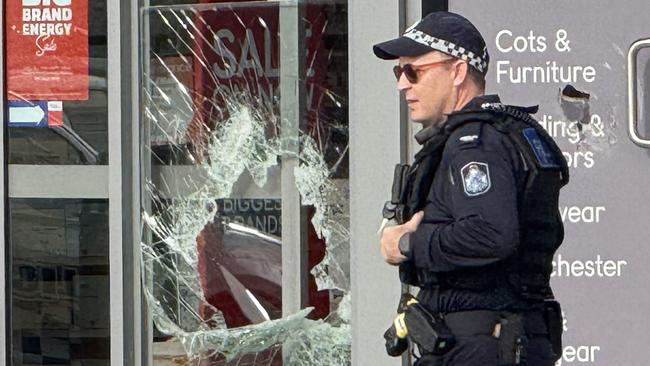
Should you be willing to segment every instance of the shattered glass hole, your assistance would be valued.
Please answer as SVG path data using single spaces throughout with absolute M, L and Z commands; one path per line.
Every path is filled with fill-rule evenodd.
M 289 41 L 296 35 L 280 33 L 279 14 L 294 10 L 281 9 L 278 3 L 236 5 L 232 4 L 156 7 L 145 11 L 149 35 L 143 42 L 143 144 L 147 153 L 142 162 L 144 189 L 143 212 L 142 265 L 147 305 L 155 325 L 154 360 L 160 364 L 170 359 L 214 365 L 344 365 L 350 363 L 349 292 L 348 122 L 347 95 L 346 15 L 345 4 L 307 4 L 297 18 L 305 22 L 304 49 L 296 48 Z M 292 190 L 301 197 L 301 204 L 309 207 L 301 217 L 309 227 L 308 234 L 310 276 L 309 293 L 311 307 L 292 314 L 283 314 L 282 294 L 283 268 L 282 245 L 290 245 L 283 236 L 282 211 L 293 203 L 282 193 Z M 299 104 L 280 94 L 283 85 L 302 85 L 305 91 L 304 112 L 298 124 L 283 117 L 291 107 L 300 111 Z M 282 62 L 292 63 L 305 61 L 304 75 L 297 78 L 295 70 L 282 74 Z M 292 174 L 294 182 L 281 179 Z

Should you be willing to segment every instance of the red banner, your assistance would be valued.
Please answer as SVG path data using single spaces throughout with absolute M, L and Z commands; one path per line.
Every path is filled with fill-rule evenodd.
M 8 98 L 12 100 L 88 100 L 88 0 L 6 0 L 6 34 L 7 82 Z

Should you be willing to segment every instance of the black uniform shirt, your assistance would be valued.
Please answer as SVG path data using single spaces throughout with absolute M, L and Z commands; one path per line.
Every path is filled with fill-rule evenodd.
M 445 146 L 441 162 L 436 172 L 424 211 L 424 216 L 417 230 L 408 236 L 411 243 L 411 257 L 418 269 L 441 273 L 451 279 L 460 274 L 471 274 L 476 278 L 489 278 L 496 281 L 506 279 L 505 262 L 518 250 L 519 241 L 517 197 L 524 180 L 524 169 L 518 154 L 509 138 L 487 123 L 475 122 L 466 122 L 456 128 L 452 120 L 443 127 L 448 130 L 453 130 Z M 418 296 L 432 311 L 441 312 L 482 309 L 517 309 L 523 306 L 512 288 L 503 281 L 483 286 L 457 286 L 450 280 L 448 285 L 438 289 L 424 287 Z M 500 103 L 498 95 L 476 97 L 462 109 L 479 109 L 483 103 Z

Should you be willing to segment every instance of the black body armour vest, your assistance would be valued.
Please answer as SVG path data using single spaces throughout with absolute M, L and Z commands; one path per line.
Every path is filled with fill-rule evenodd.
M 497 103 L 485 103 L 479 110 L 465 110 L 450 114 L 448 123 L 456 128 L 467 122 L 481 122 L 489 124 L 508 137 L 519 154 L 526 174 L 524 185 L 518 191 L 520 245 L 517 254 L 498 267 L 467 270 L 444 273 L 423 272 L 416 269 L 412 262 L 405 262 L 400 265 L 400 279 L 407 284 L 423 287 L 432 286 L 485 290 L 507 281 L 524 300 L 541 300 L 554 297 L 549 284 L 552 271 L 552 259 L 564 236 L 563 225 L 559 214 L 558 203 L 560 188 L 568 183 L 569 175 L 567 164 L 560 150 L 550 136 L 529 114 L 537 112 L 537 107 L 520 107 L 504 105 Z M 430 139 L 416 155 L 414 163 L 408 170 L 400 199 L 403 204 L 402 214 L 395 216 L 399 223 L 406 222 L 416 212 L 423 209 L 433 182 L 434 175 L 440 163 L 446 142 L 452 131 L 446 129 Z M 493 278 L 492 272 L 503 278 Z

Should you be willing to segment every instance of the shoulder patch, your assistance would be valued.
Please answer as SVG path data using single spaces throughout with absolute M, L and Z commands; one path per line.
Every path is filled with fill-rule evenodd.
M 488 191 L 491 185 L 490 180 L 488 164 L 480 162 L 470 162 L 461 169 L 461 173 L 465 195 L 472 196 L 476 196 L 484 193 Z
M 541 167 L 546 168 L 555 168 L 560 167 L 556 160 L 553 154 L 545 143 L 541 140 L 535 128 L 526 128 L 521 131 L 529 144 L 537 159 Z

